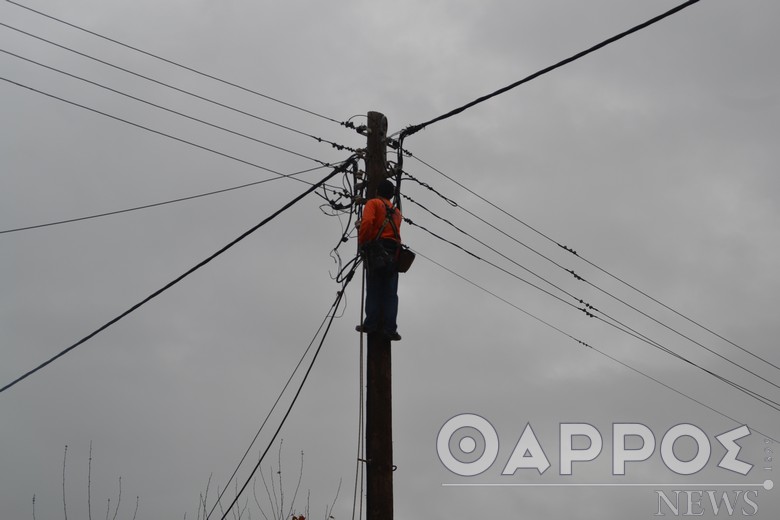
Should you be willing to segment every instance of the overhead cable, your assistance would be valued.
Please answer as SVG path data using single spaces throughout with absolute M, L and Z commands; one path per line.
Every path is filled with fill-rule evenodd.
M 416 249 L 413 250 L 416 254 L 464 281 L 486 293 L 518 311 L 550 328 L 572 340 L 578 344 L 595 352 L 662 386 L 695 403 L 737 424 L 745 424 L 745 422 L 736 419 L 659 380 L 587 343 L 543 319 L 538 317 L 513 303 L 480 285 L 470 279 L 447 267 L 427 256 Z M 759 434 L 776 442 L 780 442 L 752 427 L 751 430 Z
M 435 123 L 454 116 L 474 106 L 506 92 L 543 75 L 579 59 L 600 49 L 625 37 L 641 30 L 666 18 L 698 2 L 700 0 L 689 0 L 683 4 L 634 27 L 625 31 L 555 64 L 547 67 L 518 81 L 489 94 L 476 99 L 458 108 L 423 123 L 412 125 L 401 131 L 399 140 L 402 144 L 403 139 Z
M 492 262 L 477 255 L 460 245 L 443 237 L 404 217 L 404 221 L 425 231 L 433 236 L 458 248 L 475 258 L 523 282 L 571 307 L 580 311 L 590 318 L 596 318 L 639 340 L 703 371 L 775 410 L 780 412 L 780 403 L 766 397 L 710 370 L 696 363 L 638 332 L 632 328 L 582 300 L 577 300 L 584 307 L 579 307 L 503 268 Z M 761 379 L 768 381 L 740 365 L 730 362 L 736 366 Z M 604 320 L 595 314 L 600 313 L 611 321 Z
M 561 243 L 489 200 L 429 163 L 416 156 L 411 156 L 416 160 L 508 217 L 550 242 L 570 253 L 584 262 L 671 312 L 718 338 L 726 342 L 747 354 L 773 368 L 780 370 L 780 366 L 760 356 L 730 340 L 718 333 L 659 300 L 614 274 L 599 266 L 580 254 L 574 249 Z M 575 273 L 501 230 L 460 205 L 458 207 L 531 251 L 578 278 Z M 451 200 L 444 198 L 447 202 Z M 589 284 L 587 280 L 582 280 Z
M 153 83 L 220 107 L 252 118 L 295 133 L 301 135 L 308 137 L 321 143 L 326 143 L 338 150 L 345 150 L 356 152 L 357 150 L 349 147 L 271 120 L 232 106 L 175 86 L 120 66 L 47 39 L 2 22 L 0 22 L 0 26 L 2 26 L 51 45 L 88 59 Z M 36 62 L 32 62 L 42 66 L 47 67 Z M 16 56 L 22 59 L 27 59 L 20 56 Z
M 323 178 L 268 217 L 242 234 L 222 248 L 161 288 L 151 294 L 122 313 L 72 345 L 66 348 L 53 357 L 0 388 L 0 394 L 50 364 L 111 326 L 172 287 L 219 256 L 243 240 L 314 191 L 330 179 L 347 168 L 354 159 L 352 156 Z
M 548 259 L 554 264 L 573 276 L 579 281 L 584 282 L 634 311 L 644 316 L 652 321 L 734 366 L 739 368 L 774 387 L 780 390 L 780 385 L 758 374 L 754 371 L 728 358 L 687 335 L 653 317 L 622 299 L 599 287 L 580 276 L 572 270 L 567 269 L 552 260 Z M 580 303 L 585 303 L 573 294 L 534 272 L 498 250 L 444 218 L 407 196 L 402 196 L 438 219 L 444 222 L 463 234 L 529 273 Z M 602 311 L 586 304 L 591 311 L 598 312 L 622 325 L 624 325 Z M 526 246 L 530 250 L 536 252 L 533 248 Z M 446 201 L 451 200 L 442 196 Z M 522 242 L 516 241 L 521 244 L 525 246 Z M 547 259 L 545 255 L 540 256 Z
M 327 325 L 318 346 L 313 355 L 310 363 L 286 412 L 282 418 L 278 426 L 259 459 L 242 486 L 237 492 L 233 500 L 223 513 L 221 520 L 225 520 L 228 515 L 250 483 L 265 457 L 278 436 L 298 398 L 323 346 L 337 312 L 337 310 L 343 298 L 347 287 L 351 281 L 358 264 L 355 263 L 349 275 L 345 279 L 340 291 L 338 291 L 337 296 L 329 311 Z M 216 507 L 221 503 L 217 500 L 205 520 L 209 520 Z
M 231 187 L 190 196 L 182 197 L 161 202 L 148 204 L 140 206 L 74 218 L 46 223 L 4 230 L 0 230 L 0 234 L 4 234 L 35 229 L 88 220 L 151 208 L 200 198 L 232 191 L 286 178 L 294 177 L 306 173 L 324 168 L 326 166 L 320 166 L 305 170 L 261 180 L 236 186 Z
M 1 76 L 0 80 L 48 97 L 124 123 L 150 132 L 194 147 L 238 162 L 256 168 L 269 172 L 281 177 L 288 177 L 305 184 L 311 184 L 289 174 L 284 174 L 269 168 L 216 150 L 175 136 L 128 120 L 87 106 L 55 95 Z
M 111 92 L 145 104 L 159 109 L 234 135 L 238 136 L 269 147 L 315 162 L 326 167 L 330 166 L 329 164 L 314 158 L 306 155 L 233 130 L 178 111 L 152 102 L 99 83 L 36 61 L 2 49 L 0 49 L 0 52 L 7 54 L 36 65 L 98 87 Z
M 225 492 L 229 489 L 231 484 L 259 437 L 282 398 L 293 379 L 306 358 L 320 333 L 328 321 L 328 317 L 332 321 L 342 297 L 342 293 L 346 286 L 349 280 L 345 279 L 345 283 L 342 288 L 338 293 L 336 301 L 332 304 L 327 314 L 323 319 L 307 347 L 304 351 L 276 399 L 242 457 L 238 463 L 235 469 L 219 494 L 213 507 L 207 516 L 210 517 L 214 510 L 221 501 Z M 310 371 L 319 350 L 318 348 L 309 366 Z M 299 388 L 299 393 L 305 381 L 305 377 Z M 273 443 L 273 439 L 269 444 L 269 447 Z
M 40 11 L 11 0 L 5 0 L 9 3 L 65 25 L 145 55 L 204 77 L 238 89 L 286 106 L 329 121 L 352 128 L 346 123 L 310 110 L 240 85 L 182 64 L 117 40 Z

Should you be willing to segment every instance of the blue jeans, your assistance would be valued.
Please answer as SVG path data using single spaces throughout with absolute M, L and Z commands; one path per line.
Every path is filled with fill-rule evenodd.
M 397 292 L 399 275 L 395 263 L 384 269 L 368 270 L 366 282 L 365 320 L 363 324 L 365 330 L 371 332 L 380 331 L 387 335 L 394 334 L 397 330 L 398 297 Z

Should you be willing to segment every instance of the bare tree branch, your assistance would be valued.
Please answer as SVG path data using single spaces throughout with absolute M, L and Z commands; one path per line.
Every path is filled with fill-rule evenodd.
M 256 490 L 256 486 L 257 478 L 255 477 L 252 488 L 254 499 L 257 506 L 263 516 L 265 520 L 269 520 L 268 516 L 265 513 L 257 497 Z
M 116 520 L 118 512 L 119 507 L 121 502 L 122 490 L 122 479 L 120 475 L 119 480 L 119 485 L 118 498 L 116 506 L 114 515 L 112 519 L 112 520 Z
M 305 452 L 301 451 L 301 461 L 299 471 L 299 476 L 296 487 L 290 507 L 290 511 L 288 513 L 288 517 L 292 516 L 294 506 L 299 490 L 302 479 L 303 472 L 304 458 L 304 453 Z
M 326 520 L 327 520 L 334 517 L 332 517 L 332 512 L 334 508 L 339 495 L 342 483 L 342 479 L 340 479 L 336 494 L 332 503 L 329 510 L 326 507 Z
M 63 503 L 65 520 L 67 520 L 67 510 L 65 492 L 65 483 L 66 467 L 67 453 L 68 447 L 66 444 L 64 452 L 62 479 Z
M 92 441 L 90 441 L 89 450 L 88 474 L 88 486 L 87 490 L 88 506 L 88 520 L 92 520 L 91 515 L 91 476 L 92 454 Z

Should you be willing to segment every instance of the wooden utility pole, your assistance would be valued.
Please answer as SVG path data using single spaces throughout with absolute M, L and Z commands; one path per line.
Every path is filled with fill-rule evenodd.
M 367 387 L 366 416 L 367 511 L 367 520 L 393 520 L 393 470 L 392 447 L 392 398 L 391 353 L 389 338 L 380 332 L 368 333 L 366 380 Z M 386 155 L 386 145 L 387 119 L 383 114 L 369 111 L 367 127 L 366 173 L 367 177 L 366 199 L 374 198 L 380 181 L 387 178 Z

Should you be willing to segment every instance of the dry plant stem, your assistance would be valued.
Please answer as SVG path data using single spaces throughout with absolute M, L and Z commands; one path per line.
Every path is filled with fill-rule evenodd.
M 302 479 L 303 467 L 303 462 L 304 460 L 303 455 L 303 451 L 301 451 L 301 461 L 299 473 L 299 477 L 290 507 L 290 511 L 288 512 L 287 517 L 291 517 L 293 512 L 295 501 L 297 497 Z
M 266 514 L 265 513 L 260 503 L 256 493 L 256 484 L 257 480 L 256 477 L 253 481 L 253 487 L 252 487 L 254 499 L 256 504 L 258 508 L 265 520 L 270 520 Z
M 266 493 L 269 501 L 269 505 L 273 508 L 274 501 L 271 495 L 270 491 L 268 487 L 267 482 L 262 471 L 260 471 L 261 478 L 263 482 Z M 275 520 L 279 520 L 277 511 L 274 508 L 273 512 L 273 516 Z
M 62 479 L 63 504 L 64 510 L 64 514 L 65 520 L 67 520 L 67 510 L 65 492 L 65 483 L 66 467 L 67 453 L 68 447 L 66 444 L 64 452 Z
M 278 498 L 277 492 L 275 488 L 275 481 L 273 475 L 273 470 L 272 465 L 270 468 L 269 479 L 271 482 L 271 490 L 273 491 L 274 507 L 278 520 L 284 520 L 280 517 L 282 516 L 281 511 L 279 507 Z
M 116 505 L 115 512 L 113 517 L 112 520 L 116 520 L 118 512 L 119 507 L 121 502 L 122 490 L 122 479 L 120 475 L 119 480 L 119 484 L 118 499 Z
M 87 495 L 88 501 L 88 520 L 92 520 L 91 513 L 91 476 L 92 454 L 92 441 L 90 441 L 89 450 L 88 473 L 88 484 Z
M 284 508 L 284 496 L 282 479 L 281 462 L 281 454 L 283 442 L 283 439 L 281 439 L 279 444 L 278 455 L 278 465 L 279 487 L 280 503 L 279 508 L 280 516 L 281 518 L 283 514 Z M 283 517 L 279 520 L 284 520 Z
M 336 501 L 338 498 L 340 491 L 342 483 L 342 479 L 340 479 L 336 494 L 332 503 L 329 509 L 326 506 L 326 515 L 325 520 L 327 520 L 331 518 L 332 512 L 335 506 Z

